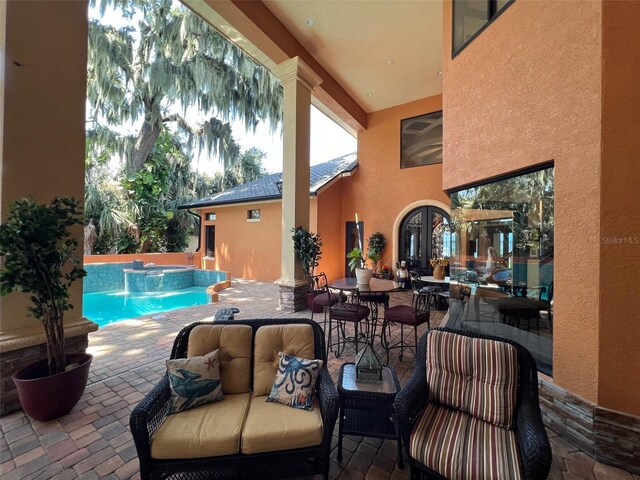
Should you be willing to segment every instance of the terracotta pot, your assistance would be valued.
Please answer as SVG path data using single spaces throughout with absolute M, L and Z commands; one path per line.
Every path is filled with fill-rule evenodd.
M 443 280 L 444 280 L 445 276 L 445 267 L 443 266 L 435 266 L 433 271 L 433 275 L 434 279 Z
M 67 354 L 67 362 L 80 364 L 76 368 L 54 375 L 48 375 L 47 360 L 38 361 L 19 370 L 12 376 L 16 385 L 21 405 L 25 412 L 34 419 L 42 422 L 56 419 L 69 413 L 77 403 L 83 394 L 87 381 L 92 358 L 91 354 Z
M 369 284 L 372 277 L 372 270 L 369 269 L 357 268 L 355 270 L 357 284 Z

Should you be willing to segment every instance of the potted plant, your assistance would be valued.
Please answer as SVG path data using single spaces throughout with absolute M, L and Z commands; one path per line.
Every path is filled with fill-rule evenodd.
M 315 294 L 312 279 L 315 269 L 318 265 L 322 252 L 321 253 L 322 242 L 319 234 L 314 233 L 300 226 L 293 230 L 294 252 L 303 269 L 304 274 L 309 286 L 307 294 L 307 305 L 310 309 L 314 309 L 314 313 L 318 313 L 322 312 L 322 306 L 313 304 L 313 298 Z
M 449 263 L 448 259 L 441 257 L 438 258 L 434 257 L 430 259 L 430 263 L 433 268 L 433 278 L 440 280 L 444 280 L 446 273 L 445 268 Z
M 6 221 L 0 227 L 0 254 L 4 259 L 0 282 L 0 294 L 5 295 L 17 290 L 29 293 L 32 304 L 27 310 L 43 324 L 47 346 L 47 359 L 31 364 L 16 372 L 13 377 L 23 409 L 31 417 L 40 421 L 46 421 L 67 414 L 79 400 L 85 388 L 92 356 L 88 354 L 77 354 L 65 355 L 63 317 L 65 311 L 74 307 L 69 303 L 69 288 L 74 281 L 85 276 L 86 272 L 80 266 L 80 260 L 74 255 L 79 241 L 69 232 L 69 227 L 82 223 L 79 203 L 73 198 L 57 197 L 49 204 L 38 204 L 32 198 L 15 201 L 10 206 L 10 213 Z
M 361 248 L 355 246 L 346 256 L 349 260 L 349 268 L 355 272 L 357 284 L 368 284 L 371 279 L 373 271 L 370 269 L 366 268 L 367 261 L 367 257 L 364 256 Z
M 367 257 L 371 260 L 372 264 L 372 270 L 374 274 L 377 274 L 377 265 L 382 256 L 382 253 L 387 243 L 385 236 L 380 232 L 373 232 L 368 238 L 368 246 Z

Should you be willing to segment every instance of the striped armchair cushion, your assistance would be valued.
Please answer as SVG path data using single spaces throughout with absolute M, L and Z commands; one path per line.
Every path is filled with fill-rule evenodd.
M 458 410 L 431 403 L 427 407 L 416 424 L 410 438 L 410 456 L 432 470 L 452 480 L 500 480 L 504 479 L 517 480 L 522 479 L 516 436 L 513 430 L 502 428 L 480 420 Z
M 508 428 L 512 426 L 515 406 L 518 374 L 517 350 L 510 344 L 497 341 L 473 338 L 435 330 L 428 333 L 426 367 L 430 401 L 459 409 L 475 417 L 501 427 Z

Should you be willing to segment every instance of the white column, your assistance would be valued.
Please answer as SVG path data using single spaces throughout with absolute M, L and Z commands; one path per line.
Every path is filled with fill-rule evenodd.
M 303 271 L 296 260 L 293 248 L 292 229 L 298 226 L 309 228 L 310 167 L 310 121 L 311 91 L 323 81 L 297 56 L 284 62 L 274 69 L 274 73 L 280 80 L 283 87 L 284 98 L 283 111 L 283 136 L 282 235 L 281 276 L 277 283 L 280 287 L 280 308 L 295 311 L 304 309 L 304 295 L 306 287 Z

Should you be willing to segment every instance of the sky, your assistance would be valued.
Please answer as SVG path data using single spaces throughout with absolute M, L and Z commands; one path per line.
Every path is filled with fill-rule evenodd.
M 311 106 L 311 127 L 310 164 L 314 165 L 357 151 L 357 142 L 354 137 L 315 107 Z M 233 136 L 244 151 L 252 147 L 257 147 L 267 153 L 262 163 L 269 173 L 282 172 L 282 154 L 283 150 L 281 130 L 272 135 L 268 124 L 264 123 L 259 124 L 255 131 L 246 131 L 241 121 L 234 121 L 232 125 Z M 98 20 L 103 23 L 110 24 L 118 28 L 128 25 L 138 25 L 136 20 L 126 20 L 119 14 L 110 8 L 102 18 L 97 7 L 89 9 L 89 18 Z M 211 175 L 217 171 L 223 170 L 218 158 L 195 154 L 192 163 L 192 169 Z M 123 126 L 118 131 L 133 133 L 138 129 L 139 125 Z M 197 113 L 187 112 L 186 119 L 190 122 L 197 121 Z

